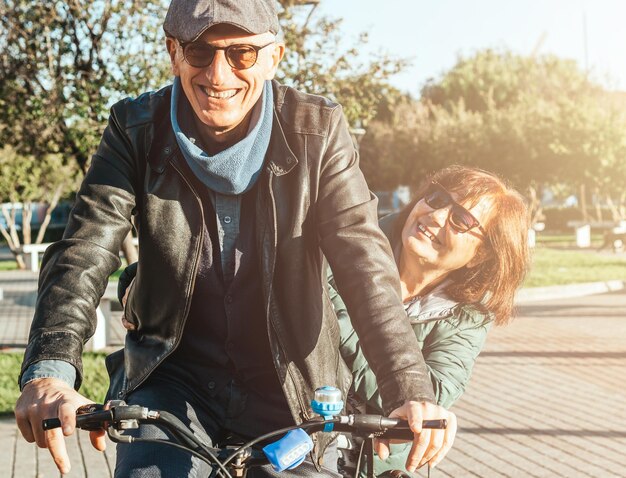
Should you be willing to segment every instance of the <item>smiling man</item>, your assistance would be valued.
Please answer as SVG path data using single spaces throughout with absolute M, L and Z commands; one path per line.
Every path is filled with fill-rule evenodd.
M 398 280 L 388 244 L 377 225 L 376 207 L 358 167 L 358 159 L 339 106 L 322 97 L 307 95 L 272 81 L 284 52 L 274 0 L 173 0 L 163 23 L 174 79 L 173 85 L 114 105 L 103 138 L 79 192 L 64 238 L 47 250 L 42 268 L 38 301 L 20 379 L 22 394 L 16 406 L 17 424 L 27 440 L 49 448 L 61 472 L 70 469 L 63 437 L 74 433 L 76 408 L 88 401 L 77 392 L 82 380 L 81 351 L 95 328 L 97 306 L 110 274 L 120 266 L 118 251 L 134 217 L 141 247 L 136 279 L 128 295 L 124 316 L 134 326 L 127 336 L 124 349 L 106 358 L 111 379 L 109 397 L 174 413 L 209 443 L 231 435 L 249 438 L 311 417 L 310 401 L 317 386 L 334 385 L 346 393 L 350 377 L 340 364 L 338 326 L 325 286 L 327 259 L 378 381 L 386 412 L 408 418 L 416 434 L 409 469 L 424 457 L 442 456 L 451 445 L 440 440 L 419 441 L 422 418 L 446 418 L 448 412 L 432 404 L 433 394 L 426 370 L 401 304 Z M 205 464 L 174 448 L 139 444 L 118 448 L 115 476 L 208 476 Z M 319 436 L 306 467 L 335 476 L 336 462 L 328 436 Z M 59 416 L 64 430 L 41 431 L 41 419 Z M 136 433 L 158 439 L 164 433 L 146 426 Z M 102 450 L 105 437 L 92 431 L 93 446 Z M 273 471 L 263 467 L 252 474 L 271 475 Z

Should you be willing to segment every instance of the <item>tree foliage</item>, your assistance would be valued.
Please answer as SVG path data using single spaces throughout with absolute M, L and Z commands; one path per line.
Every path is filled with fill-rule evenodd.
M 311 2 L 292 0 L 281 0 L 282 9 L 280 17 L 286 45 L 286 54 L 277 76 L 282 82 L 306 92 L 326 96 L 342 104 L 347 120 L 352 127 L 366 126 L 371 119 L 375 116 L 380 103 L 386 98 L 399 96 L 399 92 L 389 84 L 389 79 L 403 69 L 407 64 L 405 59 L 392 57 L 382 54 L 367 56 L 362 53 L 368 43 L 368 33 L 363 33 L 353 41 L 346 42 L 346 38 L 341 29 L 342 19 L 331 18 L 327 16 L 318 16 L 316 10 L 317 2 Z
M 540 213 L 538 197 L 541 187 L 558 185 L 570 193 L 579 192 L 582 185 L 586 191 L 602 195 L 612 204 L 614 218 L 624 206 L 623 190 L 626 185 L 626 115 L 623 101 L 616 102 L 615 93 L 608 92 L 588 80 L 586 74 L 574 62 L 553 57 L 521 57 L 508 52 L 483 51 L 469 58 L 461 58 L 453 68 L 437 81 L 431 81 L 424 87 L 420 101 L 407 99 L 389 117 L 372 122 L 362 144 L 363 167 L 373 187 L 393 187 L 400 183 L 417 183 L 425 173 L 455 163 L 479 167 L 499 173 L 528 194 L 537 219 Z
M 134 95 L 161 84 L 167 72 L 167 58 L 163 52 L 162 35 L 159 30 L 164 9 L 161 0 L 75 0 L 63 1 L 3 0 L 0 15 L 0 123 L 10 126 L 0 131 L 0 145 L 10 144 L 23 154 L 43 155 L 60 153 L 67 161 L 74 160 L 84 169 L 100 137 L 107 115 L 107 109 L 112 102 L 127 95 Z
M 32 0 L 2 0 L 0 14 L 0 123 L 11 126 L 0 130 L 0 146 L 8 143 L 24 154 L 62 154 L 68 161 L 73 158 L 84 170 L 101 134 L 110 105 L 116 100 L 161 86 L 169 75 L 161 28 L 168 0 L 80 0 L 39 2 Z M 341 30 L 341 20 L 315 15 L 315 2 L 296 0 L 280 0 L 282 25 L 287 45 L 287 54 L 278 78 L 307 92 L 329 96 L 343 104 L 350 124 L 359 127 L 373 117 L 380 99 L 395 93 L 387 80 L 404 66 L 404 61 L 383 56 L 365 59 L 359 53 L 367 42 L 367 35 L 363 34 L 346 48 L 339 47 L 345 43 Z

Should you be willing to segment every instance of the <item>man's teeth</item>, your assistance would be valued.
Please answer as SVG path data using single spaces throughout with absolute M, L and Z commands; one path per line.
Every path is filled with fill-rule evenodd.
M 432 241 L 437 241 L 437 240 L 434 235 L 427 230 L 422 224 L 418 224 L 418 229 L 423 233 Z
M 206 95 L 212 98 L 223 99 L 228 99 L 234 96 L 237 92 L 237 90 L 233 89 L 234 90 L 217 91 L 204 87 L 202 88 Z

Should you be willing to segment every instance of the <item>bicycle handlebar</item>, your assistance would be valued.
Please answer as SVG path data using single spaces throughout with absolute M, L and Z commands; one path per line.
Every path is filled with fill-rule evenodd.
M 399 436 L 405 432 L 411 435 L 406 439 L 412 439 L 413 433 L 405 420 L 378 415 L 362 414 L 338 416 L 330 420 L 324 420 L 319 417 L 302 423 L 300 427 L 307 430 L 308 434 L 323 431 L 327 424 L 333 423 L 333 431 L 383 434 L 385 438 L 402 439 L 406 436 Z M 148 421 L 163 418 L 161 412 L 157 410 L 149 410 L 138 405 L 125 405 L 119 404 L 114 406 L 97 404 L 81 406 L 77 411 L 76 420 L 76 427 L 86 430 L 106 429 L 107 425 L 129 420 Z M 423 420 L 422 429 L 442 429 L 447 427 L 447 420 L 443 419 Z M 42 421 L 43 430 L 48 430 L 61 427 L 61 421 L 57 418 L 50 418 Z
M 243 464 L 251 455 L 244 452 L 258 443 L 299 428 L 310 434 L 317 432 L 332 431 L 349 432 L 358 436 L 413 441 L 414 435 L 406 421 L 377 415 L 357 414 L 358 415 L 337 416 L 327 419 L 317 417 L 306 421 L 298 425 L 275 431 L 251 441 L 238 448 L 223 462 L 216 457 L 222 450 L 211 448 L 202 442 L 181 422 L 172 414 L 135 405 L 127 405 L 121 401 L 113 401 L 104 405 L 96 404 L 88 405 L 78 408 L 76 418 L 76 427 L 86 430 L 106 430 L 113 442 L 157 442 L 182 448 L 210 464 L 218 467 L 222 476 L 229 476 L 229 472 L 224 467 L 229 464 L 237 469 L 248 465 Z M 119 433 L 120 430 L 139 427 L 139 423 L 151 422 L 166 427 L 178 441 L 142 439 Z M 447 419 L 425 420 L 421 424 L 424 429 L 441 429 L 447 427 Z M 60 427 L 61 423 L 57 417 L 42 421 L 43 430 L 48 430 Z
M 82 406 L 77 409 L 76 416 L 76 426 L 81 429 L 91 431 L 105 429 L 108 423 L 117 423 L 130 420 L 136 420 L 143 421 L 155 418 L 149 416 L 150 412 L 147 408 L 136 405 L 108 404 L 91 404 Z M 52 418 L 41 421 L 44 430 L 48 430 L 61 427 L 61 421 L 57 418 Z

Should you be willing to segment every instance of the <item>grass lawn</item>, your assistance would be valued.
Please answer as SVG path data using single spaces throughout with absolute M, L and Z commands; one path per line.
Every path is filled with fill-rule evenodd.
M 19 390 L 17 382 L 17 378 L 19 374 L 23 353 L 0 353 L 0 415 L 13 413 L 14 405 L 19 395 Z M 102 403 L 104 399 L 108 385 L 108 376 L 105 369 L 104 360 L 105 354 L 101 353 L 85 353 L 83 356 L 83 363 L 85 380 L 81 386 L 80 393 L 89 398 L 95 402 Z
M 536 287 L 611 280 L 626 280 L 626 257 L 617 255 L 601 254 L 585 251 L 551 249 L 546 247 L 538 246 L 533 252 L 533 264 L 529 275 L 523 287 Z
M 558 248 L 559 247 L 576 247 L 576 237 L 573 231 L 569 233 L 538 232 L 536 235 L 536 244 L 545 246 Z M 603 242 L 603 235 L 599 233 L 591 233 L 591 244 L 592 248 L 597 248 L 601 246 Z
M 539 287 L 553 285 L 613 280 L 626 280 L 626 257 L 608 254 L 599 254 L 590 249 L 586 251 L 566 249 L 575 246 L 573 235 L 562 234 L 538 235 L 537 246 L 533 252 L 533 264 L 529 275 L 523 287 Z M 16 270 L 15 261 L 0 261 L 0 271 Z M 124 262 L 122 267 L 110 276 L 110 281 L 117 282 L 125 266 Z M 592 241 L 601 241 L 601 236 L 592 237 Z
M 10 271 L 17 270 L 17 266 L 16 262 L 12 260 L 6 261 L 2 260 L 4 261 L 0 261 L 0 271 Z

